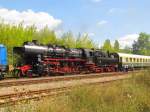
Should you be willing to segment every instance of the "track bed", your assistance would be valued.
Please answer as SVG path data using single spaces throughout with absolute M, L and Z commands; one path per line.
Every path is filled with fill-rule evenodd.
M 75 79 L 71 78 L 72 79 L 66 79 L 74 76 L 67 76 L 67 78 L 61 77 L 58 78 L 63 78 L 59 82 L 58 80 L 50 82 L 46 82 L 31 84 L 19 85 L 7 87 L 1 87 L 0 90 L 0 105 L 5 105 L 6 103 L 11 104 L 18 101 L 22 100 L 38 98 L 44 96 L 58 95 L 59 94 L 68 92 L 71 88 L 78 86 L 89 85 L 103 83 L 111 82 L 113 81 L 126 79 L 132 77 L 131 73 L 132 74 L 137 72 L 131 72 L 133 73 L 128 72 L 130 73 L 126 73 L 116 74 L 112 73 L 106 76 L 101 77 L 103 76 L 97 74 L 89 75 L 94 77 L 90 77 L 83 75 L 75 76 L 76 77 L 80 77 L 80 78 Z M 28 79 L 29 81 L 33 80 L 33 79 Z M 42 79 L 47 79 L 47 77 L 43 78 Z M 37 80 L 41 81 L 41 78 Z M 25 79 L 23 79 L 18 80 L 21 81 Z M 81 77 L 82 76 L 82 79 Z

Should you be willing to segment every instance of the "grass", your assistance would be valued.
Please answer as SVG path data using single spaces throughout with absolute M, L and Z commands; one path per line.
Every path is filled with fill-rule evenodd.
M 119 81 L 107 84 L 91 86 L 87 87 L 88 86 L 82 87 L 78 87 L 72 90 L 71 93 L 72 94 L 59 96 L 55 98 L 48 98 L 42 99 L 38 101 L 26 101 L 26 102 L 16 106 L 9 107 L 3 108 L 2 112 L 150 112 L 150 83 L 150 74 L 149 76 L 150 71 L 147 71 L 143 73 L 137 73 L 140 75 L 135 76 L 131 79 L 122 81 Z

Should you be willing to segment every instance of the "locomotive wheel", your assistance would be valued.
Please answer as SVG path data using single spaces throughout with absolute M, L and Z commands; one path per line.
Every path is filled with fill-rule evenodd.
M 21 70 L 16 69 L 13 71 L 14 77 L 18 78 L 22 76 L 22 74 Z
M 32 78 L 33 77 L 32 72 L 31 70 L 28 70 L 26 74 L 28 76 L 26 77 Z
M 2 73 L 0 70 L 0 79 L 3 79 L 4 77 L 3 71 Z
M 52 74 L 49 70 L 48 75 L 49 76 L 53 75 Z

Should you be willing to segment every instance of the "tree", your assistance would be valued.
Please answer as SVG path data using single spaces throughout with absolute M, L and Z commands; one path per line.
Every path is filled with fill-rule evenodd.
M 150 35 L 145 33 L 140 33 L 139 37 L 137 41 L 134 41 L 133 46 L 132 44 L 133 53 L 137 54 L 150 55 Z
M 93 48 L 97 48 L 97 46 L 89 36 L 89 35 L 85 33 L 86 34 L 82 34 L 84 35 L 79 34 L 76 40 L 76 48 L 89 48 L 89 49 Z
M 56 44 L 57 43 L 57 39 L 54 31 L 51 30 L 47 27 L 46 27 L 42 29 L 41 30 L 36 32 L 36 34 L 35 34 L 33 39 L 37 40 L 42 43 L 45 44 L 50 44 L 48 43 L 52 44 Z
M 105 40 L 104 44 L 102 48 L 102 49 L 106 51 L 111 51 L 109 52 L 113 51 L 110 40 L 108 39 L 106 40 Z
M 114 47 L 115 52 L 118 52 L 120 48 L 120 46 L 118 40 L 115 40 Z
M 71 31 L 68 32 L 63 34 L 59 42 L 60 45 L 63 45 L 67 47 L 74 48 L 76 46 L 75 43 L 75 39 Z
M 124 53 L 128 53 L 131 54 L 132 52 L 131 48 L 132 50 L 132 48 L 128 46 L 125 46 L 124 48 L 120 50 L 120 51 Z

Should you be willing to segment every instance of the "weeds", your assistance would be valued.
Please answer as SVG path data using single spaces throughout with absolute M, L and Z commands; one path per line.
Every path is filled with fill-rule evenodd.
M 72 90 L 70 94 L 66 96 L 65 94 L 61 96 L 54 98 L 49 98 L 43 99 L 39 101 L 31 101 L 26 103 L 28 104 L 23 104 L 11 107 L 6 108 L 2 111 L 5 112 L 15 112 L 13 111 L 20 112 L 150 112 L 150 98 L 149 79 L 150 81 L 149 71 L 143 73 L 142 74 L 140 73 L 130 80 L 120 81 L 115 82 L 107 84 L 85 87 L 78 87 Z

